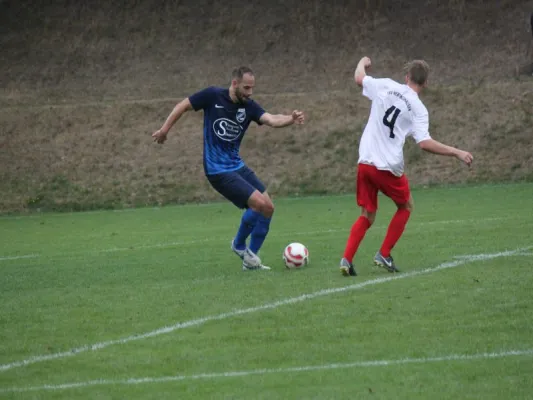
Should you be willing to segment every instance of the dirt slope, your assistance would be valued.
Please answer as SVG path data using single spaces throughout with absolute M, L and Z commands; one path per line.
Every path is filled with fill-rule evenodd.
M 453 160 L 426 155 L 409 143 L 406 149 L 407 171 L 414 185 L 520 180 L 533 180 L 532 129 L 533 77 L 515 73 L 532 60 L 529 17 L 533 9 L 533 1 L 345 1 L 292 1 L 252 2 L 203 0 L 171 2 L 88 2 L 84 5 L 71 1 L 4 2 L 0 4 L 0 211 L 32 209 L 86 209 L 220 199 L 206 184 L 201 164 L 201 113 L 190 113 L 178 124 L 164 147 L 154 145 L 149 134 L 158 128 L 176 101 L 208 85 L 228 86 L 231 69 L 240 64 L 250 65 L 257 72 L 256 100 L 271 112 L 287 112 L 297 107 L 308 113 L 307 125 L 279 130 L 251 127 L 243 143 L 242 154 L 275 195 L 344 192 L 353 190 L 358 139 L 370 107 L 353 83 L 353 70 L 360 56 L 369 55 L 375 63 L 371 74 L 401 79 L 401 65 L 411 58 L 424 58 L 432 65 L 431 88 L 421 97 L 430 111 L 430 131 L 435 139 L 472 150 L 477 160 L 470 171 Z

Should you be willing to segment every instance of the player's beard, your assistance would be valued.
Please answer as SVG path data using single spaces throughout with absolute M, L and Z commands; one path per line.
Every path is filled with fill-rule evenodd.
M 235 94 L 237 98 L 240 103 L 245 104 L 248 100 L 248 98 L 244 96 L 239 88 L 237 87 L 235 90 Z

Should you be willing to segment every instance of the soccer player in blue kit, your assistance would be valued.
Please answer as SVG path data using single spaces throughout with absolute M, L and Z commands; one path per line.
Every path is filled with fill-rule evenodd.
M 265 186 L 250 168 L 246 166 L 239 154 L 240 144 L 249 125 L 252 121 L 258 124 L 278 128 L 305 122 L 303 112 L 296 110 L 289 115 L 267 113 L 260 105 L 251 99 L 255 81 L 253 71 L 247 67 L 241 67 L 233 70 L 230 88 L 208 87 L 184 99 L 176 105 L 160 129 L 152 134 L 155 142 L 161 144 L 166 141 L 168 132 L 185 112 L 204 110 L 203 145 L 203 162 L 205 175 L 215 190 L 244 211 L 238 231 L 231 243 L 231 248 L 242 260 L 242 270 L 270 270 L 267 266 L 263 265 L 258 253 L 267 235 L 274 210 L 274 205 L 266 190 Z M 245 242 L 250 235 L 249 247 Z

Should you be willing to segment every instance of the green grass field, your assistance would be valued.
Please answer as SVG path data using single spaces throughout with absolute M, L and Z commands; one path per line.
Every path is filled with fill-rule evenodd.
M 356 399 L 529 399 L 533 397 L 533 308 L 531 304 L 533 252 L 533 183 L 493 186 L 419 189 L 414 191 L 415 209 L 404 235 L 393 253 L 403 273 L 393 275 L 372 266 L 372 257 L 379 247 L 394 209 L 389 199 L 381 198 L 377 222 L 369 231 L 355 260 L 359 277 L 347 278 L 340 275 L 338 265 L 350 227 L 359 213 L 352 196 L 278 199 L 270 233 L 260 255 L 273 271 L 242 272 L 239 260 L 228 248 L 242 213 L 228 203 L 116 211 L 0 217 L 0 398 L 21 399 Z M 293 240 L 308 245 L 311 265 L 301 270 L 285 270 L 281 258 L 283 247 Z

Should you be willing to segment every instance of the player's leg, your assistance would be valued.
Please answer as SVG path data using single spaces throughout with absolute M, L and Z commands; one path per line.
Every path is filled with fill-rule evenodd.
M 399 272 L 391 255 L 392 250 L 402 235 L 404 231 L 414 205 L 410 191 L 407 176 L 395 177 L 391 175 L 382 180 L 383 186 L 379 189 L 394 201 L 398 209 L 391 220 L 384 240 L 380 249 L 376 255 L 374 260 L 376 264 L 385 268 L 390 272 Z
M 267 206 L 267 213 L 261 213 L 258 218 L 255 226 L 251 233 L 250 243 L 249 248 L 253 253 L 257 254 L 261 248 L 267 236 L 269 231 L 273 213 L 274 206 L 266 190 L 263 194 L 264 200 L 266 200 Z
M 252 231 L 256 224 L 259 213 L 252 209 L 248 206 L 249 199 L 256 195 L 257 190 L 252 186 L 235 171 L 213 175 L 207 177 L 213 188 L 239 208 L 246 209 L 242 217 L 240 226 L 236 236 L 232 243 L 231 248 L 243 261 L 243 270 L 246 263 L 246 269 L 268 269 L 262 268 L 261 261 L 256 255 L 246 248 L 246 240 Z
M 236 247 L 241 249 L 245 248 L 248 236 L 252 235 L 251 242 L 249 247 L 255 254 L 258 251 L 266 236 L 274 210 L 274 206 L 270 198 L 266 192 L 266 187 L 250 168 L 245 166 L 236 172 L 247 184 L 252 191 L 246 201 L 246 207 L 247 209 L 243 215 L 242 222 L 234 241 Z M 262 237 L 260 244 L 254 243 L 254 232 L 264 232 L 264 236 L 260 233 Z
M 270 197 L 267 192 L 264 184 L 255 174 L 251 169 L 246 166 L 239 171 L 239 174 L 251 185 L 256 188 L 256 189 L 248 201 L 248 206 L 255 212 L 260 214 L 257 217 L 256 223 L 251 233 L 249 248 L 254 254 L 258 254 L 268 234 L 274 210 L 274 205 Z
M 266 192 L 262 193 L 257 188 L 252 194 L 248 200 L 248 208 L 243 215 L 242 221 L 234 241 L 251 236 L 248 248 L 245 247 L 243 259 L 243 270 L 256 270 L 254 269 L 270 270 L 270 267 L 264 265 L 257 255 L 268 233 L 271 219 L 274 209 L 271 199 Z M 253 226 L 250 222 L 250 219 L 254 221 Z M 235 250 L 233 242 L 231 247 Z
M 378 204 L 377 198 L 378 190 L 373 181 L 372 175 L 374 172 L 375 168 L 371 166 L 363 164 L 359 164 L 357 173 L 356 192 L 357 202 L 361 209 L 361 214 L 352 226 L 350 232 L 345 248 L 340 267 L 341 273 L 346 276 L 355 276 L 356 274 L 353 264 L 353 259 L 367 231 L 374 222 Z
M 268 195 L 266 196 L 255 188 L 249 197 L 246 204 L 246 210 L 243 214 L 239 228 L 233 242 L 234 250 L 239 250 L 243 251 L 246 247 L 246 240 L 254 231 L 257 226 L 265 226 L 266 224 L 267 229 L 265 233 L 265 238 L 274 209 L 273 205 Z M 251 250 L 255 253 L 258 251 Z M 250 243 L 250 249 L 252 247 Z
M 250 241 L 247 252 L 259 259 L 257 255 L 268 234 L 271 220 L 274 210 L 274 206 L 271 199 L 266 192 L 266 187 L 250 168 L 246 166 L 236 171 L 249 185 L 255 189 L 247 200 L 247 205 L 248 209 L 244 213 L 242 221 L 232 246 L 234 250 L 246 248 L 246 238 L 250 235 Z M 243 269 L 250 269 L 250 264 L 243 257 Z M 262 269 L 267 269 L 267 267 L 259 263 Z

